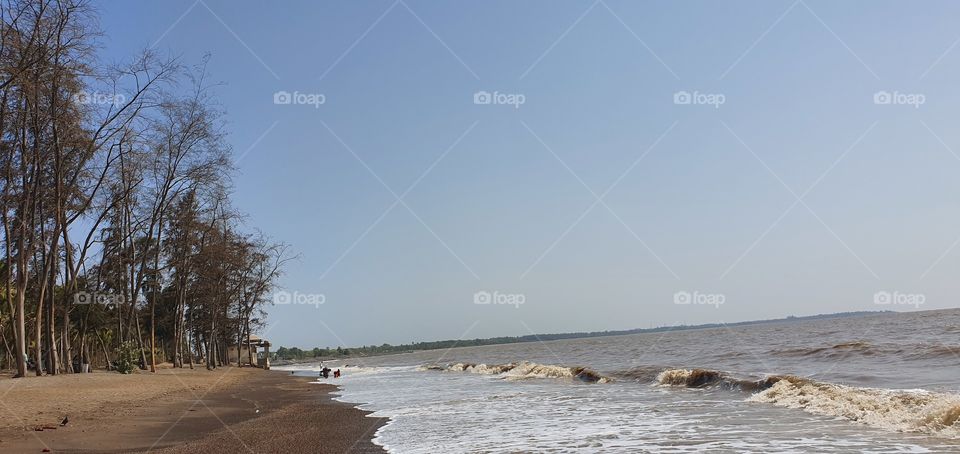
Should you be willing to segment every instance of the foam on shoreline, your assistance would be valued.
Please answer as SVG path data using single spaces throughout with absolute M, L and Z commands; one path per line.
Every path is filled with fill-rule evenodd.
M 791 375 L 772 375 L 759 380 L 738 379 L 722 372 L 702 369 L 667 369 L 657 375 L 656 385 L 692 388 L 720 387 L 753 393 L 746 400 L 750 402 L 771 404 L 786 408 L 800 409 L 812 414 L 846 419 L 878 428 L 901 432 L 919 432 L 954 438 L 960 437 L 960 394 L 936 393 L 923 390 L 895 390 L 857 387 L 821 382 Z
M 737 377 L 721 370 L 642 367 L 613 373 L 610 376 L 663 387 L 717 389 L 749 393 L 748 402 L 771 404 L 780 407 L 798 409 L 817 415 L 840 418 L 882 429 L 903 432 L 918 432 L 954 438 L 960 437 L 960 395 L 919 390 L 895 390 L 855 387 L 822 382 L 791 375 L 771 375 L 757 379 Z M 590 383 L 609 383 L 614 380 L 587 368 L 547 365 L 522 361 L 515 363 L 489 365 L 485 364 L 457 363 L 445 366 L 428 364 L 417 369 L 424 371 L 456 372 L 498 376 L 506 380 L 541 379 L 557 379 L 578 380 Z

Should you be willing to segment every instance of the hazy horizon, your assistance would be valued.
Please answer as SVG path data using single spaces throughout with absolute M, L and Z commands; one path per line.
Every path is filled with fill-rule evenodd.
M 219 0 L 177 0 L 160 3 L 99 1 L 104 55 L 120 60 L 150 46 L 191 66 L 210 54 L 209 70 L 224 110 L 240 174 L 234 179 L 236 205 L 256 226 L 300 255 L 280 281 L 279 297 L 307 303 L 269 306 L 269 326 L 260 334 L 279 346 L 345 346 L 726 322 L 852 311 L 956 308 L 954 277 L 960 269 L 960 214 L 954 209 L 960 197 L 960 133 L 949 121 L 960 113 L 960 49 L 954 19 L 960 4 L 949 2 L 902 3 L 801 1 L 742 2 L 737 9 L 713 2 L 647 3 L 616 1 L 437 3 L 414 0 L 340 3 L 288 2 L 254 10 Z
M 531 338 L 537 342 L 546 342 L 577 339 L 589 337 L 624 336 L 654 332 L 666 331 L 679 331 L 703 329 L 714 329 L 718 326 L 731 328 L 744 325 L 748 325 L 784 322 L 789 321 L 814 321 L 824 319 L 855 317 L 871 315 L 885 315 L 908 314 L 906 311 L 880 310 L 876 311 L 862 311 L 842 312 L 802 315 L 788 315 L 783 317 L 762 319 L 755 319 L 721 322 L 709 322 L 698 324 L 661 325 L 649 327 L 639 327 L 603 330 L 585 330 L 566 332 L 543 332 L 487 337 L 467 337 L 455 339 L 425 339 L 391 346 L 398 346 L 409 345 L 421 342 L 436 342 L 463 341 L 463 344 L 457 343 L 450 347 L 442 347 L 442 349 L 466 348 L 478 346 L 467 344 L 471 341 L 478 340 L 484 341 L 500 338 Z M 306 345 L 272 345 L 270 349 L 275 350 L 280 347 L 291 348 L 295 347 L 305 351 L 321 348 L 336 350 L 336 346 Z M 359 344 L 357 345 L 338 345 L 345 348 L 377 347 L 383 344 Z M 296 362 L 310 363 L 323 358 L 311 357 L 300 358 Z M 558 339 L 541 339 L 537 336 L 554 336 L 552 335 L 572 336 Z M 605 333 L 597 336 L 576 336 L 582 334 L 593 334 L 595 333 Z M 383 355 L 396 354 L 401 352 L 377 353 L 377 355 Z M 502 344 L 482 344 L 479 346 L 493 346 Z M 949 311 L 957 308 L 937 309 Z M 927 312 L 922 310 L 910 312 Z M 358 355 L 352 354 L 346 358 Z M 631 333 L 635 331 L 640 333 Z

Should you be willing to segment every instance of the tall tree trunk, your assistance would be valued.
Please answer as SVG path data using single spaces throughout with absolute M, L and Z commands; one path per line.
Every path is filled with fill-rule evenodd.
M 254 361 L 254 357 L 252 345 L 250 341 L 250 335 L 251 337 L 249 322 L 249 313 L 244 321 L 245 329 L 246 340 L 248 356 L 248 361 L 251 366 L 256 366 L 256 363 Z
M 135 315 L 136 329 L 136 338 L 138 345 L 140 353 L 141 359 L 141 369 L 145 369 L 147 362 L 145 351 L 145 346 L 143 340 L 143 336 L 141 330 L 140 317 Z
M 47 259 L 42 247 L 39 252 L 41 256 L 38 261 L 42 267 L 39 274 L 40 288 L 39 295 L 37 299 L 37 305 L 34 323 L 35 333 L 35 341 L 34 358 L 37 376 L 42 376 L 46 368 L 43 353 L 43 318 L 45 306 L 44 304 L 47 287 L 48 282 L 45 275 Z M 41 228 L 41 243 L 43 240 L 44 236 Z
M 62 357 L 63 370 L 68 374 L 74 372 L 73 365 L 73 361 L 71 343 L 70 314 L 69 316 L 71 298 L 65 295 L 64 306 L 62 309 L 62 325 L 63 331 L 61 335 L 62 343 L 63 346 Z M 83 338 L 81 338 L 81 352 L 83 352 Z
M 189 363 L 189 367 L 192 371 L 194 368 L 194 353 L 195 349 L 194 344 L 195 337 L 193 333 L 194 333 L 194 326 L 192 312 L 188 321 L 189 325 L 187 329 L 187 351 Z
M 95 335 L 96 334 L 103 353 L 106 364 L 108 370 L 112 370 L 112 361 L 110 357 L 107 349 L 102 337 L 99 332 L 95 331 Z
M 18 372 L 16 377 L 25 377 L 27 372 L 26 362 L 27 356 L 26 330 L 25 315 L 25 296 L 28 279 L 28 275 L 26 269 L 26 258 L 23 251 L 25 246 L 23 227 L 20 225 L 20 234 L 17 239 L 17 277 L 16 300 L 17 309 L 16 322 L 17 354 Z
M 24 377 L 26 374 L 26 364 L 25 360 L 26 352 L 26 345 L 24 341 L 24 333 L 23 328 L 25 323 L 22 317 L 23 305 L 18 293 L 16 305 L 14 302 L 13 287 L 14 289 L 13 271 L 15 267 L 10 254 L 11 247 L 9 221 L 8 215 L 5 208 L 0 215 L 3 224 L 4 232 L 5 258 L 5 296 L 13 319 L 11 325 L 13 329 L 13 333 L 15 348 L 14 360 L 17 366 L 17 372 L 16 377 Z M 7 167 L 9 172 L 9 164 Z
M 50 277 L 49 290 L 50 298 L 46 323 L 46 329 L 48 348 L 48 372 L 53 375 L 58 375 L 60 364 L 58 353 L 55 322 L 56 320 L 56 310 L 55 306 L 56 292 L 57 263 L 58 243 L 59 232 L 55 229 L 55 233 L 52 237 L 52 242 L 49 260 L 50 265 Z
M 156 325 L 155 321 L 156 311 L 156 301 L 161 291 L 161 282 L 159 262 L 160 262 L 163 216 L 161 211 L 158 222 L 161 227 L 157 229 L 157 238 L 156 251 L 154 259 L 154 283 L 156 287 L 153 292 L 150 303 L 150 331 L 151 361 L 150 371 L 156 373 Z
M 42 354 L 42 347 L 43 341 L 42 328 L 44 305 L 44 299 L 46 287 L 46 279 L 41 279 L 42 284 L 41 285 L 40 295 L 37 301 L 37 305 L 35 321 L 35 342 L 34 357 L 36 372 L 37 377 L 43 375 L 45 361 Z
M 10 363 L 13 358 L 13 354 L 11 350 L 10 345 L 7 339 L 5 332 L 5 325 L 0 324 L 0 336 L 2 339 L 4 346 L 6 355 L 5 360 L 4 366 L 9 367 Z

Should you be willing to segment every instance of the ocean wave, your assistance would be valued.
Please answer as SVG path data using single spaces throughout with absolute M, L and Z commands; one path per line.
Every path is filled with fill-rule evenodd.
M 721 389 L 749 393 L 746 401 L 802 410 L 812 414 L 840 418 L 887 430 L 924 433 L 960 439 L 960 394 L 939 393 L 922 390 L 897 390 L 857 387 L 828 383 L 792 375 L 769 375 L 762 378 L 739 377 L 724 371 L 701 369 L 668 368 L 651 366 L 634 368 L 610 373 L 608 378 L 588 368 L 538 364 L 524 361 L 517 363 L 492 365 L 482 364 L 458 363 L 445 366 L 435 365 L 420 366 L 419 370 L 427 370 L 495 375 L 508 380 L 537 378 L 574 379 L 592 383 L 607 383 L 614 379 L 635 381 L 664 387 L 705 388 Z M 865 348 L 851 345 L 843 348 Z
M 914 359 L 939 359 L 943 358 L 960 359 L 960 346 L 955 346 L 936 344 L 922 344 L 911 353 L 907 355 Z
M 925 390 L 894 390 L 854 387 L 816 381 L 811 379 L 790 375 L 773 375 L 760 379 L 747 379 L 737 378 L 720 371 L 701 369 L 669 369 L 659 372 L 655 381 L 656 385 L 695 388 L 716 387 L 751 392 L 748 402 L 767 403 L 786 408 L 800 409 L 813 414 L 841 418 L 883 429 L 904 432 L 919 432 L 951 437 L 960 437 L 960 395 L 930 392 Z
M 767 388 L 751 396 L 748 400 L 752 402 L 770 403 L 781 407 L 801 409 L 813 414 L 843 418 L 883 429 L 907 432 L 921 432 L 953 437 L 960 436 L 960 395 L 930 392 L 925 390 L 892 390 L 854 387 L 820 382 L 793 376 L 782 376 Z
M 705 369 L 667 369 L 659 372 L 654 380 L 655 384 L 666 386 L 680 386 L 690 388 L 697 388 L 718 387 L 726 389 L 753 392 L 769 388 L 774 383 L 782 377 L 778 376 L 773 376 L 758 380 L 754 379 L 740 378 L 731 375 L 724 372 Z
M 573 367 L 554 365 L 547 365 L 522 361 L 521 362 L 495 365 L 463 363 L 457 363 L 445 366 L 435 364 L 420 366 L 419 370 L 430 371 L 465 372 L 486 375 L 497 375 L 504 379 L 511 380 L 518 380 L 540 378 L 563 379 L 573 379 L 589 383 L 607 383 L 612 381 L 609 377 L 605 377 L 590 369 L 583 367 Z
M 770 352 L 773 356 L 794 357 L 823 357 L 829 359 L 840 359 L 855 356 L 872 356 L 890 353 L 898 353 L 901 348 L 896 348 L 892 351 L 888 348 L 873 345 L 864 341 L 850 341 L 829 346 L 807 347 L 774 350 Z
M 722 372 L 703 369 L 670 369 L 660 372 L 657 376 L 656 380 L 660 385 L 677 386 L 683 386 L 693 388 L 700 388 L 721 383 L 724 377 Z
M 655 381 L 660 373 L 666 369 L 664 367 L 656 366 L 642 366 L 625 370 L 617 371 L 610 373 L 611 376 L 620 380 L 628 380 L 643 383 L 647 383 Z
M 828 346 L 806 347 L 774 350 L 770 352 L 773 356 L 784 357 L 810 357 L 837 360 L 859 357 L 890 356 L 912 360 L 941 359 L 949 357 L 960 358 L 960 346 L 924 343 L 916 344 L 909 344 L 891 343 L 875 345 L 864 341 L 851 341 Z

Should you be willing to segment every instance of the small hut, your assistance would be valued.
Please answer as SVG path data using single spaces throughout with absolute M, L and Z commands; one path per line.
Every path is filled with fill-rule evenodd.
M 228 358 L 231 363 L 236 362 L 238 366 L 254 366 L 269 370 L 269 348 L 271 344 L 266 340 L 254 335 L 250 335 L 248 341 L 238 345 L 230 345 L 228 348 Z M 256 364 L 250 363 L 251 357 Z

